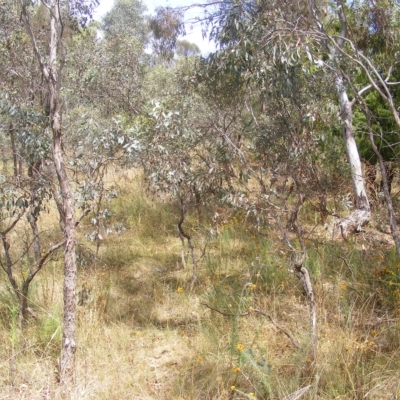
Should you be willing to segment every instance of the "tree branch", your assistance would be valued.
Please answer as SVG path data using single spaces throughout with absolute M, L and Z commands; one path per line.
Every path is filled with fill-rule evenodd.
M 33 48 L 40 67 L 46 79 L 46 81 L 49 77 L 49 72 L 47 68 L 46 68 L 44 64 L 34 35 L 30 24 L 28 13 L 26 7 L 26 1 L 22 0 L 20 1 L 22 10 L 21 14 L 24 25 L 27 32 L 30 37 Z M 43 1 L 42 3 L 47 7 L 49 6 Z

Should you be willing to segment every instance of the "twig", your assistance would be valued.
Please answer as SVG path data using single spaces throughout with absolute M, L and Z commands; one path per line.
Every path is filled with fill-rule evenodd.
M 241 314 L 237 314 L 227 313 L 214 308 L 205 303 L 200 303 L 200 304 L 205 306 L 214 311 L 224 316 L 228 316 L 237 317 L 247 316 L 250 315 L 250 312 L 248 312 Z
M 186 238 L 188 243 L 188 245 L 191 255 L 193 266 L 193 271 L 190 290 L 192 290 L 197 280 L 197 262 L 194 251 L 194 248 L 191 241 L 191 236 L 184 231 L 182 225 L 185 219 L 187 210 L 185 209 L 184 202 L 182 198 L 180 198 L 180 205 L 181 217 L 177 225 L 178 231 L 182 242 L 182 246 L 185 246 L 184 245 L 184 238 Z M 184 248 L 182 247 L 182 251 L 184 251 Z M 183 259 L 184 261 L 184 257 L 182 257 Z
M 353 271 L 345 258 L 341 256 L 338 256 L 338 258 L 339 258 L 344 262 L 346 266 L 349 270 L 350 271 L 353 278 L 354 278 L 354 274 Z
M 300 348 L 300 346 L 287 329 L 281 325 L 276 322 L 270 315 L 263 311 L 258 309 L 252 309 L 252 311 L 264 316 L 268 318 L 270 321 L 276 328 L 287 336 L 291 342 L 296 348 Z M 205 303 L 201 303 L 201 304 L 218 313 L 224 316 L 241 317 L 250 315 L 251 312 L 247 312 L 240 314 L 235 314 L 224 312 L 212 307 Z
M 300 346 L 287 329 L 283 326 L 279 324 L 268 314 L 261 310 L 255 309 L 252 310 L 268 318 L 270 321 L 276 328 L 287 336 L 291 342 L 296 348 L 300 348 Z
M 339 225 L 338 225 L 340 229 L 342 238 L 343 238 L 345 242 L 348 242 L 347 238 L 346 238 L 344 233 L 343 226 L 340 222 Z

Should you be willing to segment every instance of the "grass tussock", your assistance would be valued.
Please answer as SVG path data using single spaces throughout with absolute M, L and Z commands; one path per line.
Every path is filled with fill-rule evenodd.
M 72 399 L 163 399 L 167 400 L 282 399 L 301 388 L 312 385 L 303 399 L 400 399 L 400 329 L 399 320 L 400 298 L 400 265 L 392 252 L 381 246 L 370 247 L 360 237 L 348 242 L 321 241 L 319 237 L 308 237 L 306 265 L 310 272 L 316 295 L 318 312 L 318 348 L 315 359 L 310 358 L 310 338 L 308 301 L 301 285 L 293 273 L 291 256 L 277 235 L 267 226 L 260 234 L 243 215 L 231 213 L 217 226 L 210 220 L 199 223 L 194 209 L 184 226 L 191 233 L 198 264 L 198 280 L 191 291 L 192 266 L 189 254 L 185 247 L 186 269 L 181 265 L 181 244 L 176 228 L 180 211 L 164 199 L 156 199 L 147 194 L 138 175 L 126 174 L 113 180 L 120 194 L 107 205 L 111 211 L 107 224 L 113 232 L 103 238 L 95 259 L 96 244 L 87 239 L 91 221 L 84 221 L 79 229 L 81 263 L 77 298 L 78 316 L 77 382 L 67 395 Z M 0 399 L 60 399 L 66 396 L 56 384 L 56 368 L 60 344 L 62 303 L 62 261 L 55 258 L 40 272 L 31 290 L 31 304 L 39 316 L 37 321 L 28 320 L 21 332 L 16 325 L 15 298 L 4 277 L 1 282 L 0 299 Z M 124 226 L 124 230 L 116 231 L 116 226 Z

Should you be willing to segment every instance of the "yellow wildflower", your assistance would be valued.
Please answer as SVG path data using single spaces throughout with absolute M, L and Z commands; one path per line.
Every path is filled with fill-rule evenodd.
M 238 374 L 240 372 L 240 368 L 236 366 L 235 365 L 232 369 L 232 371 L 236 374 Z
M 242 351 L 243 351 L 245 347 L 242 343 L 238 343 L 236 346 L 236 349 L 241 352 Z
M 231 391 L 234 391 L 235 390 L 235 386 L 233 384 L 230 388 Z
M 249 290 L 253 291 L 257 289 L 257 285 L 253 284 L 250 284 L 249 286 Z
M 178 293 L 182 293 L 183 292 L 183 288 L 180 286 L 179 286 L 176 291 Z

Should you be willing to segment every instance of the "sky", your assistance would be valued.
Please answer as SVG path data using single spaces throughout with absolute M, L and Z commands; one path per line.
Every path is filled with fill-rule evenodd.
M 215 50 L 215 45 L 209 42 L 207 38 L 203 39 L 201 26 L 198 24 L 193 25 L 187 22 L 186 27 L 186 35 L 185 39 L 198 45 L 203 55 L 206 55 Z M 151 14 L 154 11 L 156 7 L 161 6 L 179 7 L 180 6 L 188 6 L 191 2 L 183 0 L 142 0 Z M 95 19 L 99 19 L 111 9 L 113 5 L 114 0 L 100 0 L 100 3 L 94 15 Z M 198 9 L 186 13 L 185 18 L 186 20 L 194 18 L 202 12 Z

